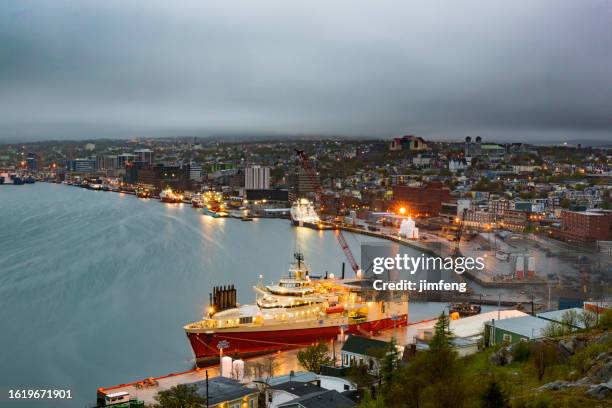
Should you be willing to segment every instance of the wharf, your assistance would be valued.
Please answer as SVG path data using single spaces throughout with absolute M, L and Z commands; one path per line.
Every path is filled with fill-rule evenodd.
M 421 251 L 425 254 L 436 257 L 444 257 L 442 250 L 443 246 L 440 242 L 423 242 L 415 240 L 409 240 L 393 235 L 387 234 L 382 232 L 366 230 L 361 228 L 351 227 L 344 225 L 337 226 L 329 223 L 323 223 L 329 229 L 340 229 L 345 231 L 391 241 L 399 244 L 408 247 Z M 547 286 L 548 282 L 539 279 L 533 280 L 511 281 L 496 281 L 487 279 L 476 271 L 466 270 L 462 275 L 482 286 L 488 288 L 523 288 L 533 286 Z

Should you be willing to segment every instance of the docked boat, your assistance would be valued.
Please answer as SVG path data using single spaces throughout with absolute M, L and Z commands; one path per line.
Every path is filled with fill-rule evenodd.
M 475 315 L 480 314 L 481 310 L 481 306 L 477 304 L 467 303 L 456 303 L 451 305 L 450 310 L 450 314 L 458 313 L 460 317 L 466 317 Z
M 197 361 L 203 363 L 214 361 L 219 357 L 221 348 L 224 355 L 247 356 L 295 348 L 353 333 L 365 334 L 407 325 L 408 299 L 381 300 L 376 292 L 359 280 L 337 279 L 332 276 L 322 279 L 311 277 L 300 253 L 296 253 L 294 262 L 289 269 L 289 274 L 277 283 L 268 285 L 258 284 L 254 287 L 256 298 L 255 304 L 239 305 L 236 301 L 236 291 L 233 286 L 214 289 L 210 296 L 210 304 L 202 320 L 187 324 L 184 328 Z
M 160 192 L 159 196 L 161 201 L 163 202 L 170 203 L 182 203 L 183 199 L 183 196 L 179 194 L 174 192 L 170 189 L 169 188 Z
M 312 225 L 318 225 L 320 220 L 313 203 L 309 199 L 302 198 L 295 201 L 292 206 L 290 210 L 290 215 L 292 223 L 297 226 Z
M 140 198 L 146 199 L 151 197 L 151 193 L 149 190 L 145 189 L 137 189 L 136 192 L 137 197 Z
M 203 204 L 202 206 L 204 214 L 211 216 L 215 218 L 228 217 L 230 213 L 226 212 L 221 193 L 209 191 L 202 196 L 203 200 Z
M 191 199 L 191 204 L 193 208 L 202 208 L 203 206 L 203 204 L 202 195 L 198 193 L 194 195 L 193 195 Z

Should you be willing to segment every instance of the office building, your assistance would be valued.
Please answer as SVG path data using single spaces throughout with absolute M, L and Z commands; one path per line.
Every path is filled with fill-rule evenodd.
M 268 190 L 270 187 L 270 168 L 266 166 L 250 166 L 245 169 L 245 190 Z

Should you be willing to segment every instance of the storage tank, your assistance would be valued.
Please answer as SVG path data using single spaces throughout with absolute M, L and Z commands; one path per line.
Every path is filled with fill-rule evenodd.
M 523 280 L 524 278 L 524 257 L 522 256 L 517 256 L 516 260 L 515 275 L 516 279 L 519 280 Z
M 242 381 L 244 378 L 244 361 L 240 359 L 238 359 L 233 361 L 233 373 L 232 378 L 237 379 L 235 380 Z
M 418 239 L 419 235 L 418 229 L 416 226 L 415 221 L 410 218 L 409 218 L 402 221 L 400 227 L 400 235 L 404 236 L 407 239 Z
M 535 276 L 535 258 L 532 256 L 531 255 L 528 259 L 528 263 L 527 272 L 528 279 L 533 279 Z
M 223 356 L 221 359 L 221 376 L 224 377 L 231 378 L 232 376 L 232 371 L 233 367 L 232 362 L 232 358 L 228 356 Z

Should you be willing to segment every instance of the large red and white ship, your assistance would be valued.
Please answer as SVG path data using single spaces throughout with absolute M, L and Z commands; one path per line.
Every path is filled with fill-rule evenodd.
M 407 298 L 381 299 L 384 294 L 375 291 L 363 280 L 338 279 L 331 275 L 325 278 L 313 278 L 305 265 L 301 254 L 296 253 L 294 262 L 289 269 L 289 276 L 281 279 L 277 284 L 265 285 L 259 284 L 254 287 L 256 294 L 256 304 L 239 306 L 236 302 L 236 292 L 233 287 L 217 288 L 211 296 L 211 303 L 203 319 L 183 326 L 198 362 L 217 359 L 221 353 L 232 356 L 246 356 L 294 348 L 332 339 L 342 335 L 356 333 L 367 334 L 406 325 L 408 312 Z

